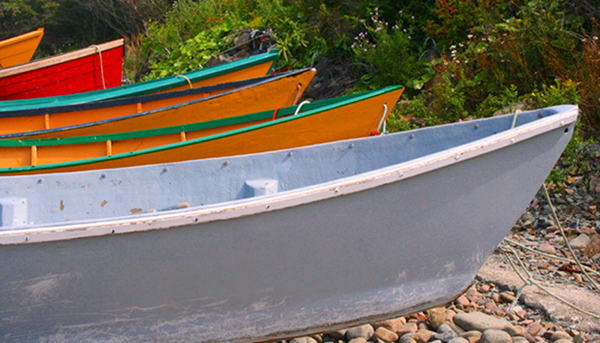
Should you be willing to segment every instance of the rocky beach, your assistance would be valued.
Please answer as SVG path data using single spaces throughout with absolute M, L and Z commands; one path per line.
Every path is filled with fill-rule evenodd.
M 516 343 L 569 343 L 600 342 L 600 251 L 600 146 L 593 144 L 587 152 L 588 173 L 568 175 L 566 181 L 560 185 L 548 184 L 548 196 L 543 186 L 504 240 L 480 270 L 471 287 L 449 304 L 406 316 L 345 329 L 283 341 L 283 343 Z M 556 168 L 567 168 L 566 162 L 560 161 Z M 559 219 L 560 227 L 554 219 L 554 212 Z

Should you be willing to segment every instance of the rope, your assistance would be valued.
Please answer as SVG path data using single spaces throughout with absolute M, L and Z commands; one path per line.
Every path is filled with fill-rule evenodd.
M 562 302 L 566 305 L 580 312 L 590 316 L 597 319 L 600 319 L 600 316 L 582 309 L 563 298 L 553 293 L 544 287 L 535 280 L 529 273 L 524 265 L 521 260 L 517 254 L 517 259 L 522 267 L 527 273 L 529 277 L 526 280 L 523 276 L 518 270 L 506 252 L 505 253 L 510 263 L 513 268 L 524 282 L 524 283 L 519 289 L 517 293 L 515 301 L 511 304 L 511 308 L 516 303 L 519 298 L 521 294 L 522 289 L 526 286 L 533 285 L 545 292 L 549 295 Z M 512 250 L 515 254 L 516 256 L 516 251 Z
M 92 45 L 92 47 L 93 47 L 98 51 L 100 63 L 101 72 L 101 76 L 102 80 L 103 88 L 106 89 L 106 87 L 104 75 L 103 64 L 102 53 L 100 47 L 97 45 Z
M 515 298 L 510 307 L 511 310 L 520 297 L 523 289 L 530 284 L 537 287 L 549 295 L 562 302 L 566 305 L 578 311 L 596 319 L 600 319 L 600 315 L 595 314 L 582 309 L 565 299 L 551 292 L 536 281 L 530 273 L 514 249 L 510 247 L 503 246 L 502 248 L 510 264 L 524 283 L 523 285 L 518 288 Z M 544 182 L 543 187 L 546 199 L 552 211 L 553 218 L 556 223 L 575 262 L 590 282 L 596 289 L 600 290 L 600 288 L 597 284 L 587 272 L 589 270 L 597 274 L 600 274 L 582 265 L 576 255 L 571 246 L 561 225 L 551 200 L 545 183 Z M 551 258 L 569 262 L 573 262 L 571 260 L 557 256 L 543 253 L 527 247 L 505 238 L 504 240 L 509 243 L 534 252 L 535 253 Z M 521 267 L 527 274 L 527 278 L 524 277 L 512 261 L 507 252 L 508 248 L 514 254 Z M 513 126 L 516 119 L 517 112 L 515 113 L 515 119 L 513 119 Z
M 277 113 L 279 109 L 283 108 L 285 106 L 280 106 L 276 108 L 273 113 L 272 120 L 275 120 L 276 116 L 276 112 Z
M 555 255 L 544 253 L 518 243 L 507 238 L 504 238 L 504 242 L 505 241 L 518 247 L 535 253 L 539 255 L 553 259 L 559 260 L 564 262 L 575 263 L 577 263 L 575 261 L 570 259 Z M 600 272 L 594 270 L 586 266 L 583 266 L 586 271 L 593 273 L 599 276 L 600 276 Z
M 560 223 L 554 207 L 549 196 L 546 185 L 544 182 L 543 187 L 547 201 L 552 211 L 553 218 L 558 226 L 567 246 L 575 261 L 578 266 L 584 274 L 596 289 L 600 291 L 600 286 L 595 282 L 585 270 L 581 264 L 575 253 L 572 248 Z
M 193 89 L 193 87 L 192 83 L 188 77 L 184 75 L 180 74 L 176 75 L 176 78 L 181 77 L 185 79 L 188 83 L 190 87 L 190 89 Z
M 295 105 L 300 95 L 300 94 L 302 87 L 302 83 L 299 83 L 297 86 L 297 93 L 292 103 L 292 106 Z
M 298 114 L 299 113 L 302 106 L 311 102 L 307 100 L 305 101 L 304 101 L 298 105 L 298 106 L 294 114 L 294 116 Z
M 379 132 L 381 132 L 382 124 L 384 125 L 384 132 L 385 130 L 385 120 L 388 108 L 387 109 L 387 104 L 383 104 L 384 110 L 383 115 L 379 123 L 377 130 Z
M 516 110 L 514 116 L 513 115 L 513 120 L 511 125 L 511 129 L 513 129 L 515 127 L 518 116 L 521 112 L 520 110 Z

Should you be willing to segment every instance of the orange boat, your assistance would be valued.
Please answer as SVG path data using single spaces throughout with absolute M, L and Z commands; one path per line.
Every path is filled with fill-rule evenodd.
M 299 105 L 245 115 L 191 124 L 158 129 L 92 136 L 60 138 L 0 140 L 0 175 L 18 175 L 116 168 L 254 153 L 302 146 L 377 134 L 390 111 L 397 102 L 403 91 L 402 86 L 391 86 L 383 89 L 309 103 L 303 102 Z
M 216 85 L 171 92 L 154 94 L 144 96 L 95 102 L 83 104 L 0 113 L 0 138 L 44 138 L 82 136 L 115 133 L 130 131 L 134 128 L 138 131 L 218 119 L 272 109 L 279 106 L 290 106 L 296 103 L 316 73 L 316 69 L 303 69 L 297 71 Z
M 35 31 L 4 40 L 0 42 L 0 68 L 4 68 L 19 64 L 26 63 L 30 61 L 38 46 L 44 33 L 44 28 L 40 28 Z

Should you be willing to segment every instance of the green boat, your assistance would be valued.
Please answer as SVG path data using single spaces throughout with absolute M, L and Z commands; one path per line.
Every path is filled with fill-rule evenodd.
M 233 117 L 163 128 L 98 135 L 60 138 L 0 140 L 0 176 L 77 171 L 116 168 L 254 153 L 367 136 L 378 134 L 385 119 L 397 102 L 404 89 L 400 86 L 391 86 L 382 89 L 324 100 Z M 148 113 L 172 110 L 174 116 L 186 103 L 149 111 Z
M 113 88 L 75 94 L 51 97 L 17 100 L 0 101 L 0 112 L 31 109 L 36 109 L 42 107 L 50 107 L 70 105 L 96 101 L 122 98 L 199 87 L 263 76 L 270 72 L 278 57 L 277 51 L 269 52 L 236 61 L 196 70 L 182 74 Z

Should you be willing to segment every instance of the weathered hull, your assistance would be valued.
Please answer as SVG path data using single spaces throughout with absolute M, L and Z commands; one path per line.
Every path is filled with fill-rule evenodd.
M 0 113 L 0 138 L 51 138 L 110 134 L 138 130 L 146 130 L 219 119 L 272 109 L 281 106 L 291 106 L 297 102 L 317 71 L 312 69 L 217 85 L 144 96 L 33 110 L 17 111 Z M 266 93 L 269 97 L 268 101 L 259 101 Z M 166 107 L 180 105 L 170 109 Z
M 155 93 L 187 89 L 191 87 L 200 87 L 264 76 L 270 71 L 278 56 L 277 52 L 271 52 L 240 60 L 207 68 L 197 70 L 178 75 L 107 89 L 52 97 L 46 97 L 23 100 L 14 100 L 0 101 L 0 112 L 20 110 L 35 109 L 42 107 L 51 107 L 122 98 Z M 0 79 L 4 71 L 0 70 Z
M 214 121 L 191 124 L 189 128 L 183 125 L 153 130 L 127 132 L 120 134 L 39 140 L 0 140 L 0 175 L 38 174 L 43 173 L 105 169 L 190 160 L 261 152 L 368 136 L 378 128 L 403 93 L 403 87 L 391 86 L 381 90 L 321 101 L 301 106 L 287 107 L 277 111 L 277 118 L 272 121 L 274 111 L 267 111 Z M 177 105 L 172 115 L 177 116 L 182 109 L 189 106 Z M 306 112 L 290 115 L 303 108 Z M 280 118 L 283 113 L 290 116 Z M 219 121 L 219 125 L 212 124 Z
M 0 179 L 1 187 L 16 198 L 52 190 L 40 204 L 33 198 L 28 207 L 41 214 L 39 224 L 0 230 L 0 330 L 7 342 L 53 341 L 168 342 L 249 342 L 301 335 L 406 314 L 449 301 L 469 285 L 478 269 L 515 222 L 539 188 L 570 139 L 577 114 L 576 109 L 538 121 L 525 114 L 530 122 L 509 131 L 511 116 L 366 139 L 353 140 L 247 156 L 105 171 Z M 264 196 L 249 191 L 254 180 L 278 182 L 280 189 Z M 157 213 L 133 216 L 118 211 L 152 202 Z M 61 210 L 40 211 L 39 205 L 70 198 L 74 204 L 61 202 Z M 192 208 L 172 211 L 163 207 L 187 199 Z M 61 211 L 81 222 L 60 226 Z
M 1 41 L 0 42 L 0 68 L 5 68 L 20 64 L 29 62 L 33 56 L 39 44 L 44 33 L 44 29 L 42 28 L 25 34 Z
M 45 59 L 38 60 L 6 69 L 0 70 L 0 100 L 12 100 L 59 96 L 116 87 L 121 85 L 124 48 L 124 39 L 114 41 Z

